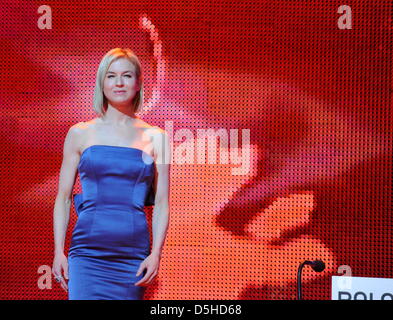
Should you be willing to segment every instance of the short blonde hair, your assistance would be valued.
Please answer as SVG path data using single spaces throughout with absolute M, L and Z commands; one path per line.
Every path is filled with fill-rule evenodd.
M 137 92 L 135 96 L 132 104 L 134 113 L 140 112 L 142 110 L 144 97 L 143 91 L 143 83 L 142 68 L 140 62 L 138 58 L 133 51 L 127 48 L 114 48 L 107 52 L 102 59 L 99 65 L 96 76 L 96 82 L 94 91 L 93 106 L 96 113 L 100 116 L 104 115 L 108 107 L 107 100 L 103 92 L 104 83 L 104 79 L 107 71 L 112 62 L 113 62 L 120 58 L 126 58 L 135 66 L 136 74 L 138 81 L 140 89 L 138 93 Z

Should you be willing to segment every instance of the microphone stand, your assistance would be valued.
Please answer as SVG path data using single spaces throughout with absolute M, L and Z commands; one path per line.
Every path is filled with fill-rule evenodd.
M 305 264 L 306 265 L 311 265 L 312 269 L 316 272 L 322 272 L 325 268 L 325 263 L 321 260 L 310 261 L 306 260 L 299 265 L 297 275 L 297 300 L 302 300 L 302 283 L 301 279 L 302 275 L 302 270 Z
M 304 261 L 299 265 L 297 273 L 297 300 L 303 300 L 302 295 L 302 279 L 301 281 L 302 274 L 302 270 L 304 266 L 304 265 L 308 263 L 308 261 Z

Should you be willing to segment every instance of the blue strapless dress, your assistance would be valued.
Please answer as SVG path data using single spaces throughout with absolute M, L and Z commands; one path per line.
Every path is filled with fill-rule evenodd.
M 136 273 L 141 263 L 150 253 L 150 235 L 144 210 L 145 206 L 154 205 L 154 193 L 153 184 L 155 169 L 153 158 L 141 149 L 126 147 L 103 145 L 93 145 L 83 150 L 78 167 L 83 193 L 73 195 L 74 205 L 78 218 L 73 231 L 68 257 L 69 272 L 68 291 L 68 300 L 136 300 L 143 299 L 145 287 L 133 285 L 144 276 L 144 272 L 137 277 Z

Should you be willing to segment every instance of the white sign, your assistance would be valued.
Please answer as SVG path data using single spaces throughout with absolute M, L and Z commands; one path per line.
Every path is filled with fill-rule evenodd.
M 332 300 L 393 300 L 393 279 L 387 278 L 377 278 L 359 277 L 337 276 L 332 276 Z

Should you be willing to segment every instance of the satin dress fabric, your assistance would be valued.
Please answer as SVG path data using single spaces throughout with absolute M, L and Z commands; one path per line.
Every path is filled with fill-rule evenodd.
M 155 170 L 154 160 L 149 154 L 137 148 L 103 145 L 92 145 L 84 150 L 81 155 L 78 169 L 83 193 L 73 194 L 74 206 L 78 217 L 72 235 L 68 258 L 68 300 L 142 300 L 145 291 L 145 287 L 135 285 L 144 275 L 135 276 L 141 262 L 150 254 L 150 235 L 144 210 L 145 206 L 154 205 L 154 192 L 153 185 Z

